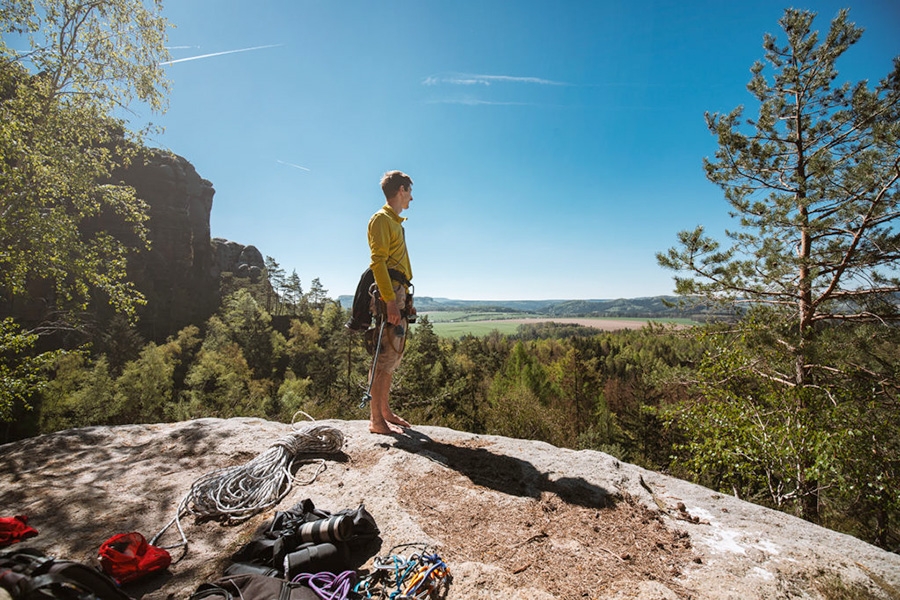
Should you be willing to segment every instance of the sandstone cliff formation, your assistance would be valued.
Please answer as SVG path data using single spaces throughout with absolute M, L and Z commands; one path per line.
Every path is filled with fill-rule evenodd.
M 146 202 L 149 219 L 146 224 L 151 247 L 131 253 L 128 258 L 128 278 L 146 298 L 146 304 L 138 308 L 138 330 L 145 339 L 161 342 L 189 324 L 202 325 L 219 307 L 221 302 L 220 283 L 222 275 L 226 273 L 255 282 L 265 278 L 264 258 L 257 248 L 220 238 L 211 239 L 210 218 L 215 191 L 211 182 L 201 177 L 189 161 L 174 154 L 157 150 L 147 150 L 131 166 L 115 174 L 114 179 L 135 188 L 137 197 Z M 30 297 L 0 304 L 0 314 L 12 316 L 30 328 L 53 318 L 53 289 L 49 282 L 33 282 Z M 107 231 L 133 248 L 141 247 L 130 228 L 116 213 L 106 212 L 81 224 L 84 232 Z M 98 301 L 91 307 L 88 330 L 106 332 L 114 313 L 104 302 Z M 54 340 L 53 344 L 70 345 L 83 343 L 84 339 L 77 337 Z
M 202 325 L 220 306 L 220 278 L 224 272 L 256 282 L 265 276 L 264 258 L 257 248 L 221 238 L 210 238 L 210 218 L 215 191 L 211 182 L 201 177 L 190 162 L 175 154 L 152 151 L 142 164 L 136 164 L 123 173 L 123 180 L 135 188 L 138 197 L 148 204 L 150 218 L 148 224 L 151 249 L 130 258 L 129 274 L 136 287 L 147 296 L 147 305 L 141 309 L 139 328 L 147 339 L 161 341 L 189 324 Z
M 155 151 L 148 154 L 142 165 L 139 160 L 122 174 L 123 180 L 135 188 L 137 195 L 149 205 L 148 225 L 151 249 L 132 256 L 129 260 L 129 275 L 136 287 L 147 297 L 147 304 L 140 311 L 140 330 L 149 339 L 160 340 L 189 324 L 201 324 L 218 306 L 218 274 L 213 271 L 214 259 L 210 233 L 210 216 L 215 190 L 210 182 L 202 178 L 187 160 L 173 154 Z

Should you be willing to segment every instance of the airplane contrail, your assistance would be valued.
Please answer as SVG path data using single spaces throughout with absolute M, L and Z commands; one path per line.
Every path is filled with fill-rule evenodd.
M 160 66 L 164 66 L 189 61 L 213 57 L 229 54 L 256 50 L 277 47 L 281 46 L 283 44 L 276 44 L 274 45 L 267 45 L 247 48 L 231 50 L 195 56 L 173 60 L 160 63 Z
M 454 75 L 436 76 L 429 76 L 423 81 L 423 85 L 433 86 L 445 83 L 456 85 L 481 85 L 488 86 L 495 82 L 506 83 L 520 83 L 559 86 L 568 85 L 562 82 L 533 77 L 511 76 L 506 75 L 464 74 L 452 74 Z
M 298 169 L 305 171 L 311 171 L 310 169 L 302 166 L 276 159 L 277 163 L 292 167 Z

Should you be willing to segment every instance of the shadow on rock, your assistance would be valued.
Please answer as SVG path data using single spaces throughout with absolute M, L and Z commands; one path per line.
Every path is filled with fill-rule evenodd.
M 612 508 L 619 495 L 579 477 L 564 477 L 553 479 L 546 473 L 540 471 L 530 462 L 514 457 L 496 453 L 484 447 L 467 447 L 436 441 L 423 433 L 408 428 L 405 436 L 394 436 L 395 443 L 385 445 L 424 456 L 456 471 L 470 480 L 473 484 L 491 489 L 509 495 L 539 499 L 543 491 L 554 494 L 566 503 L 591 508 Z

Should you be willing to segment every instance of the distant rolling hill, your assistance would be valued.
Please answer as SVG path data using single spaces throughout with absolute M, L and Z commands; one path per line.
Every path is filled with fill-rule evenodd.
M 557 300 L 519 300 L 511 301 L 459 300 L 421 296 L 415 296 L 415 306 L 419 312 L 458 311 L 471 312 L 521 313 L 525 315 L 534 315 L 556 317 L 652 318 L 683 318 L 704 319 L 715 315 L 705 307 L 698 305 L 681 305 L 682 299 L 674 296 L 661 296 L 625 299 Z M 352 296 L 346 295 L 338 297 L 342 307 L 349 308 L 352 303 Z

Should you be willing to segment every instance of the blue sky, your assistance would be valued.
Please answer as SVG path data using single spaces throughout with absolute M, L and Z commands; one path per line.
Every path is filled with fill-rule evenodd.
M 170 0 L 164 13 L 175 27 L 168 36 L 172 63 L 165 67 L 173 87 L 166 115 L 139 115 L 166 128 L 149 142 L 187 158 L 216 189 L 211 218 L 212 235 L 255 246 L 289 272 L 296 269 L 305 288 L 317 276 L 332 297 L 352 293 L 368 258 L 365 230 L 368 217 L 384 203 L 378 183 L 385 170 L 402 169 L 415 180 L 406 229 L 417 295 L 463 299 L 602 299 L 670 294 L 673 274 L 656 266 L 655 253 L 674 245 L 678 231 L 702 224 L 718 236 L 730 222 L 720 190 L 705 179 L 701 161 L 717 149 L 702 117 L 706 111 L 726 112 L 753 101 L 745 87 L 754 61 L 763 58 L 763 33 L 776 33 L 786 3 L 769 1 L 617 0 L 573 1 L 499 0 L 291 1 Z M 838 65 L 842 79 L 877 81 L 891 70 L 892 58 L 900 54 L 900 3 L 895 0 L 809 1 L 794 6 L 818 11 L 817 28 L 824 32 L 840 7 L 849 5 L 851 19 L 867 31 Z

